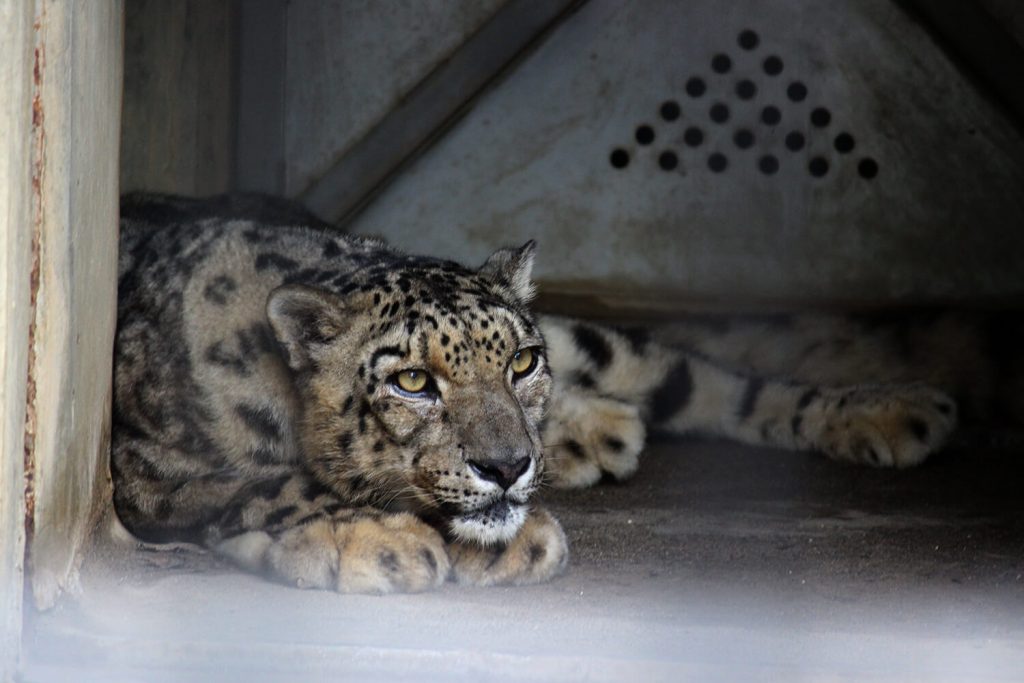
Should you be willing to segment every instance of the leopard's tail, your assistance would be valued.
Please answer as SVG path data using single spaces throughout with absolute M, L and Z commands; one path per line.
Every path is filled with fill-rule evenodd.
M 903 467 L 917 464 L 942 445 L 956 424 L 956 403 L 945 393 L 921 384 L 826 385 L 784 377 L 768 377 L 735 370 L 700 352 L 656 343 L 644 331 L 624 330 L 555 317 L 543 317 L 540 324 L 547 340 L 549 360 L 555 380 L 555 391 L 546 437 L 558 457 L 598 462 L 598 469 L 620 478 L 630 474 L 636 459 L 620 468 L 607 465 L 615 459 L 608 453 L 589 458 L 588 449 L 628 453 L 642 449 L 644 433 L 631 422 L 640 422 L 656 429 L 678 434 L 699 433 L 718 436 L 754 445 L 799 450 L 819 450 L 834 458 L 879 466 Z M 577 485 L 575 479 L 594 479 L 592 466 L 584 475 L 570 475 L 565 485 Z M 568 442 L 570 454 L 556 452 Z M 601 429 L 601 423 L 609 425 L 607 434 Z

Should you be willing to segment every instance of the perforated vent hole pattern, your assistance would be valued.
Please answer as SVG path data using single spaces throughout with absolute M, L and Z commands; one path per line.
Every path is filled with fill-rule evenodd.
M 636 124 L 633 136 L 638 147 L 633 154 L 627 145 L 615 147 L 608 156 L 611 167 L 625 170 L 644 148 L 651 150 L 650 156 L 662 171 L 673 171 L 688 157 L 690 170 L 703 167 L 716 175 L 741 166 L 751 166 L 764 176 L 774 176 L 786 165 L 800 164 L 811 179 L 820 181 L 832 175 L 839 164 L 855 160 L 857 172 L 863 180 L 873 180 L 879 173 L 878 161 L 868 156 L 857 156 L 858 142 L 853 133 L 836 125 L 833 113 L 825 104 L 815 100 L 813 90 L 796 75 L 788 74 L 784 57 L 774 53 L 761 53 L 761 38 L 755 30 L 745 28 L 737 35 L 735 52 L 720 51 L 710 56 L 707 73 L 694 73 L 686 79 L 683 93 L 671 96 L 659 104 L 651 120 Z M 737 63 L 745 66 L 756 65 L 757 76 L 735 77 Z M 783 97 L 774 102 L 770 93 L 783 92 L 776 81 L 788 78 Z M 744 108 L 754 107 L 755 116 L 746 116 Z M 679 142 L 677 149 L 661 140 Z M 752 125 L 739 123 L 748 119 L 756 122 Z M 805 156 L 811 149 L 816 151 L 809 158 Z M 757 143 L 760 151 L 750 153 Z

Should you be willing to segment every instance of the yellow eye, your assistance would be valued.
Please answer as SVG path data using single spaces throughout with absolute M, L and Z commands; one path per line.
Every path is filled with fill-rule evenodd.
M 515 376 L 521 376 L 532 370 L 536 360 L 534 351 L 529 348 L 518 351 L 513 357 L 511 363 L 511 368 Z
M 428 383 L 429 377 L 427 373 L 421 370 L 407 370 L 397 374 L 397 384 L 403 390 L 410 393 L 420 393 L 425 389 Z

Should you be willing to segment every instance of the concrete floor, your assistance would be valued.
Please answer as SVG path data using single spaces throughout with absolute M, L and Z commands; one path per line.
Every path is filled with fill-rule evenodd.
M 523 588 L 471 589 L 453 586 L 424 595 L 375 597 L 306 592 L 274 585 L 237 571 L 194 549 L 145 549 L 102 544 L 84 568 L 80 598 L 29 620 L 25 681 L 218 681 L 373 680 L 644 681 L 713 680 L 1004 681 L 1024 679 L 1024 464 L 1015 453 L 961 449 L 940 455 L 916 471 L 892 472 L 842 466 L 817 456 L 777 452 L 703 441 L 656 441 L 633 481 L 575 493 L 549 492 L 544 496 L 568 530 L 574 555 L 570 573 L 547 585 Z

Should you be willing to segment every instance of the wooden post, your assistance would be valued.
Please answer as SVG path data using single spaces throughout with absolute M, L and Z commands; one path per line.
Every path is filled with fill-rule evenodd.
M 36 606 L 49 608 L 63 591 L 75 587 L 81 551 L 109 491 L 108 461 L 111 393 L 111 361 L 115 320 L 118 217 L 118 157 L 122 78 L 123 5 L 120 0 L 86 3 L 69 0 L 37 0 L 35 22 L 35 87 L 33 113 L 33 199 L 31 227 L 38 275 L 29 353 L 26 468 L 31 479 L 30 502 L 29 574 Z
M 24 442 L 28 367 L 32 249 L 31 212 L 31 152 L 33 52 L 32 4 L 27 2 L 0 3 L 0 108 L 0 303 L 0 469 L 0 682 L 13 680 L 17 663 L 21 627 L 25 520 Z

